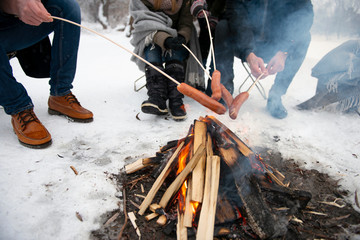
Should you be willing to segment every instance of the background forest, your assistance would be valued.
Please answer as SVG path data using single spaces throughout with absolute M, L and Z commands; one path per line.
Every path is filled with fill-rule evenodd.
M 315 15 L 314 23 L 312 30 L 313 34 L 319 34 L 329 36 L 343 37 L 356 36 L 360 36 L 360 29 L 359 25 L 360 21 L 360 0 L 313 0 Z M 79 3 L 83 11 L 83 20 L 89 22 L 96 22 L 102 25 L 104 29 L 112 28 L 121 30 L 128 20 L 128 10 L 129 0 L 78 0 Z

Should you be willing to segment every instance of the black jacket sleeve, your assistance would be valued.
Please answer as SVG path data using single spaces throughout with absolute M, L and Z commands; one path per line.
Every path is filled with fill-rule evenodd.
M 242 0 L 227 0 L 226 2 L 224 18 L 228 21 L 229 27 L 231 34 L 231 36 L 234 42 L 235 50 L 240 53 L 240 58 L 244 61 L 250 52 L 254 51 L 255 44 L 254 43 L 254 36 L 252 28 L 248 16 L 248 12 L 244 3 Z

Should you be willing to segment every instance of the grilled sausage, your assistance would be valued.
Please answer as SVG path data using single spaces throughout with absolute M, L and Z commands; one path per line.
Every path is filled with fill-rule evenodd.
M 221 90 L 221 75 L 220 71 L 216 70 L 215 70 L 212 75 L 211 84 L 212 95 L 211 97 L 217 101 L 219 101 L 221 98 L 222 93 Z
M 221 90 L 222 98 L 225 102 L 228 108 L 230 107 L 233 101 L 233 98 L 230 92 L 225 88 L 223 84 L 221 84 Z
M 224 114 L 226 111 L 226 107 L 217 101 L 211 98 L 204 93 L 196 89 L 185 83 L 182 83 L 177 86 L 178 91 L 183 94 L 193 99 L 209 109 L 220 115 Z
M 237 118 L 238 112 L 243 103 L 248 99 L 249 95 L 248 91 L 240 93 L 238 96 L 236 96 L 231 105 L 229 109 L 229 112 L 230 118 L 235 119 Z

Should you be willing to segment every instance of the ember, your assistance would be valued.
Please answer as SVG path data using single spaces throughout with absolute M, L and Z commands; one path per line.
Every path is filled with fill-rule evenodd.
M 185 239 L 196 235 L 196 239 L 211 239 L 215 236 L 231 234 L 234 229 L 228 229 L 226 224 L 235 221 L 239 223 L 238 236 L 250 235 L 254 238 L 263 239 L 285 235 L 288 223 L 293 215 L 305 207 L 311 198 L 311 194 L 304 191 L 289 189 L 283 182 L 285 177 L 273 168 L 264 164 L 260 156 L 256 154 L 229 129 L 214 117 L 209 116 L 195 121 L 185 138 L 169 142 L 167 146 L 162 147 L 158 156 L 151 160 L 149 164 L 143 164 L 143 159 L 135 171 L 151 166 L 147 171 L 155 173 L 156 180 L 139 207 L 138 218 L 145 214 L 145 218 L 149 220 L 158 217 L 157 222 L 162 225 L 176 224 L 176 231 L 177 239 Z M 129 174 L 134 172 L 134 163 L 124 168 Z M 166 187 L 165 192 L 160 192 L 159 189 Z M 276 210 L 282 207 L 282 211 Z

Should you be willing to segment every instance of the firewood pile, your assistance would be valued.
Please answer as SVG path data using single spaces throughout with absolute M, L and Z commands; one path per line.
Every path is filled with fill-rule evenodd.
M 285 181 L 284 175 L 262 161 L 261 157 L 252 151 L 247 145 L 222 123 L 212 116 L 208 116 L 194 121 L 189 130 L 187 136 L 181 139 L 169 142 L 157 152 L 155 157 L 141 159 L 130 164 L 125 167 L 126 174 L 135 174 L 140 171 L 145 171 L 152 175 L 155 180 L 150 189 L 136 195 L 143 199 L 140 206 L 133 202 L 138 210 L 128 214 L 132 223 L 140 239 L 142 233 L 136 223 L 136 218 L 144 218 L 149 222 L 156 221 L 159 226 L 167 227 L 171 224 L 176 232 L 176 239 L 186 239 L 190 238 L 203 239 L 212 239 L 216 236 L 237 236 L 244 239 L 247 235 L 254 239 L 258 238 L 263 239 L 276 237 L 285 235 L 289 221 L 294 221 L 294 215 L 305 208 L 311 199 L 311 194 L 308 192 L 289 188 Z M 241 227 L 237 230 L 226 227 L 235 220 Z

